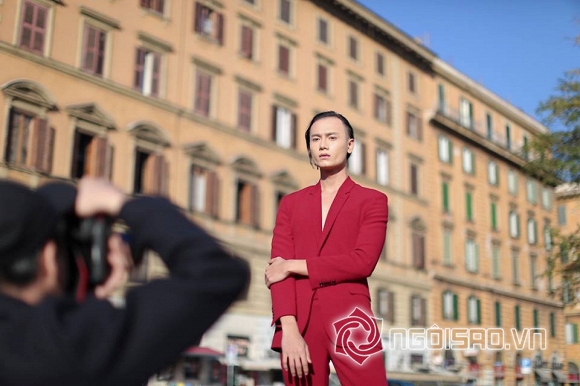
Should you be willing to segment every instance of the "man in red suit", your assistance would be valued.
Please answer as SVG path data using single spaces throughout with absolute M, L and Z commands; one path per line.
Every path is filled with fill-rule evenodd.
M 347 160 L 354 148 L 354 132 L 346 117 L 333 111 L 318 113 L 311 121 L 305 136 L 311 164 L 320 170 L 320 179 L 317 184 L 287 195 L 282 199 L 277 215 L 272 242 L 271 259 L 265 273 L 266 284 L 271 290 L 275 328 L 272 349 L 281 351 L 282 366 L 286 385 L 306 385 L 311 386 L 328 385 L 330 369 L 328 362 L 332 361 L 342 385 L 378 386 L 387 385 L 386 373 L 381 353 L 380 328 L 373 317 L 367 280 L 374 270 L 384 244 L 388 214 L 388 202 L 386 194 L 357 185 L 347 174 Z

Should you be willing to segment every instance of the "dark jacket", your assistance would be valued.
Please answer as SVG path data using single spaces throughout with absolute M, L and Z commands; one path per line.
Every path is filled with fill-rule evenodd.
M 149 248 L 157 252 L 170 270 L 170 276 L 132 289 L 127 294 L 125 308 L 115 308 L 107 301 L 89 297 L 85 302 L 79 304 L 68 298 L 48 298 L 35 307 L 0 294 L 0 385 L 57 385 L 62 386 L 103 385 L 142 385 L 153 374 L 177 359 L 182 352 L 200 339 L 202 335 L 230 305 L 245 287 L 249 277 L 248 267 L 243 261 L 230 256 L 205 232 L 186 218 L 175 206 L 164 198 L 142 197 L 130 201 L 123 206 L 120 216 L 130 228 L 138 249 Z

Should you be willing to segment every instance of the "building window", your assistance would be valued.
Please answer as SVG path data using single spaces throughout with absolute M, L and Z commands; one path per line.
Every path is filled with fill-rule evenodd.
M 417 295 L 413 295 L 411 298 L 411 326 L 426 326 L 426 299 L 423 298 Z
M 452 265 L 453 258 L 452 257 L 452 231 L 449 229 L 444 229 L 443 232 L 443 264 L 448 266 Z
M 348 102 L 349 106 L 355 109 L 359 109 L 359 97 L 358 99 L 359 91 L 359 86 L 357 81 L 356 83 L 356 81 L 352 79 L 348 81 L 349 91 L 349 97 Z
M 486 113 L 486 133 L 487 139 L 492 140 L 493 136 L 493 124 L 492 117 L 490 113 Z
M 567 344 L 574 344 L 579 342 L 578 337 L 578 325 L 574 323 L 566 323 L 565 328 L 565 339 Z
M 414 164 L 410 164 L 410 193 L 415 196 L 419 195 L 418 187 L 419 189 L 418 183 L 419 185 L 419 175 L 418 166 Z
M 38 54 L 42 55 L 44 52 L 48 20 L 48 8 L 31 1 L 24 1 L 23 3 L 21 19 L 20 32 L 19 47 L 26 49 Z
M 247 132 L 251 132 L 252 123 L 253 93 L 245 89 L 240 88 L 238 92 L 238 114 L 237 125 L 240 130 Z
M 544 227 L 543 233 L 544 235 L 544 242 L 545 248 L 547 251 L 551 251 L 552 249 L 552 243 L 551 230 L 548 223 Z
M 529 142 L 528 137 L 524 135 L 523 138 L 523 146 L 522 150 L 523 152 L 523 156 L 525 160 L 529 160 Z
M 499 176 L 498 165 L 493 161 L 489 161 L 488 164 L 488 180 L 489 184 L 496 186 L 498 185 L 499 181 L 498 174 Z
M 389 170 L 389 155 L 387 151 L 379 148 L 376 154 L 376 180 L 378 184 L 385 186 L 389 184 L 390 175 Z
M 497 327 L 501 327 L 501 303 L 498 301 L 496 301 L 495 304 L 495 326 Z
M 52 166 L 52 162 L 54 142 L 54 129 L 49 127 L 48 121 L 33 114 L 13 107 L 10 109 L 6 142 L 5 155 L 5 161 L 10 164 L 19 166 L 32 168 L 45 173 L 50 173 Z
M 377 311 L 378 316 L 391 323 L 394 323 L 395 319 L 394 305 L 394 301 L 395 293 L 382 288 L 377 291 L 378 304 L 377 305 L 378 308 Z
M 557 210 L 557 217 L 558 225 L 566 225 L 567 221 L 566 210 L 566 206 L 564 205 L 558 205 Z
M 556 316 L 554 312 L 550 312 L 549 316 L 550 324 L 550 335 L 552 338 L 556 337 Z
M 376 61 L 374 62 L 376 63 L 375 68 L 377 74 L 382 77 L 386 75 L 385 60 L 384 55 L 381 53 L 377 52 L 375 56 Z
M 79 179 L 85 176 L 91 176 L 105 178 L 110 178 L 111 166 L 112 148 L 107 138 L 94 135 L 94 134 L 77 129 L 75 131 L 71 172 L 71 178 L 75 179 Z
M 255 33 L 253 28 L 251 26 L 244 24 L 241 25 L 240 40 L 240 54 L 243 58 L 251 60 L 255 59 L 254 54 L 255 56 L 254 49 L 254 37 Z
M 420 141 L 422 140 L 422 130 L 421 121 L 415 113 L 408 111 L 406 114 L 406 132 L 408 136 L 417 140 Z
M 510 237 L 514 238 L 518 238 L 520 233 L 519 219 L 519 215 L 514 211 L 512 209 L 509 214 L 509 231 Z
M 469 129 L 473 129 L 473 110 L 472 103 L 467 100 L 468 99 L 461 98 L 460 101 L 460 124 L 465 127 Z
M 222 14 L 207 6 L 196 1 L 194 24 L 194 31 L 199 35 L 214 41 L 220 45 L 223 45 L 223 39 L 224 35 L 223 31 L 224 27 L 224 19 Z
M 439 160 L 445 163 L 452 163 L 453 156 L 452 149 L 452 143 L 448 137 L 441 135 L 438 138 L 438 148 Z
M 534 180 L 530 179 L 526 179 L 526 197 L 528 202 L 532 204 L 536 204 L 537 200 L 537 184 Z
M 470 296 L 468 299 L 467 309 L 468 313 L 468 323 L 471 324 L 481 324 L 481 304 L 479 299 L 474 296 Z
M 326 64 L 318 62 L 317 67 L 317 90 L 322 92 L 326 94 L 327 92 L 328 94 L 328 67 Z
M 465 255 L 466 271 L 473 273 L 477 273 L 479 268 L 478 255 L 478 248 L 476 243 L 473 238 L 467 238 L 465 246 Z
M 144 8 L 163 14 L 164 12 L 164 5 L 165 1 L 163 0 L 141 0 L 141 7 Z
M 512 283 L 518 285 L 519 285 L 520 281 L 519 280 L 519 252 L 515 250 L 512 250 Z
M 219 200 L 218 202 L 219 192 L 219 181 L 216 172 L 195 164 L 192 164 L 190 168 L 190 181 L 189 198 L 188 202 L 189 210 L 209 215 L 215 218 L 218 218 Z
M 443 319 L 448 320 L 452 320 L 456 321 L 459 319 L 458 312 L 458 298 L 457 294 L 453 293 L 454 292 L 448 290 L 448 291 L 443 292 L 442 298 L 443 310 Z
M 380 122 L 385 123 L 390 126 L 392 121 L 392 112 L 391 101 L 386 97 L 375 92 L 374 97 L 374 117 Z
M 144 48 L 138 48 L 136 52 L 136 60 L 134 82 L 134 87 L 146 96 L 159 97 L 160 80 L 161 54 Z
M 286 108 L 278 106 L 273 106 L 273 116 L 272 139 L 278 146 L 285 148 L 296 148 L 296 115 Z
M 412 245 L 413 267 L 416 269 L 425 269 L 425 237 L 422 233 L 414 232 L 412 234 Z
M 324 44 L 327 45 L 329 44 L 329 30 L 328 21 L 322 18 L 318 18 L 317 21 L 318 32 L 317 37 L 319 42 Z
M 446 213 L 450 213 L 450 209 L 449 190 L 449 184 L 447 181 L 443 181 L 445 182 L 442 182 L 442 204 L 443 212 Z
M 530 270 L 531 288 L 533 289 L 537 289 L 537 261 L 537 256 L 535 255 L 530 255 Z
M 513 195 L 517 195 L 518 189 L 518 180 L 516 172 L 513 170 L 509 170 L 508 173 L 508 192 Z
M 463 171 L 469 174 L 474 174 L 475 172 L 475 156 L 473 152 L 469 149 L 465 148 L 463 148 L 462 157 Z
M 544 186 L 543 188 L 542 186 L 542 207 L 546 210 L 551 210 L 552 208 L 552 192 L 549 188 Z
M 366 170 L 366 148 L 365 144 L 359 141 L 355 141 L 353 150 L 348 160 L 348 168 L 351 173 L 355 175 L 361 175 L 365 174 Z
M 501 279 L 501 274 L 500 253 L 500 246 L 496 243 L 492 244 L 492 278 L 497 280 Z
M 528 243 L 534 246 L 537 242 L 537 223 L 533 218 L 529 218 L 527 221 L 527 233 Z
M 438 84 L 438 112 L 444 115 L 445 115 L 446 111 L 445 91 L 444 85 L 442 84 Z
M 287 24 L 291 24 L 292 22 L 291 5 L 292 7 L 291 0 L 279 0 L 279 16 L 278 14 L 279 19 Z
M 291 50 L 289 46 L 284 44 L 278 44 L 278 72 L 285 76 L 290 76 L 290 60 Z
M 259 215 L 259 192 L 256 185 L 248 181 L 242 179 L 238 179 L 236 186 L 236 222 L 242 224 L 252 226 L 256 228 L 260 228 Z
M 520 310 L 520 306 L 518 305 L 517 304 L 514 308 L 515 326 L 516 330 L 521 330 L 521 325 Z
M 473 196 L 472 192 L 466 192 L 465 196 L 466 212 L 466 220 L 472 222 L 473 220 Z
M 505 129 L 505 135 L 506 139 L 505 140 L 506 148 L 509 150 L 511 150 L 511 129 L 509 124 L 506 124 Z
M 417 81 L 415 73 L 414 73 L 410 71 L 408 73 L 408 84 L 407 84 L 409 92 L 415 94 L 417 91 Z
M 84 41 L 82 53 L 82 62 L 81 67 L 83 70 L 102 77 L 104 73 L 104 65 L 107 34 L 105 30 L 101 29 L 89 24 L 85 24 L 84 31 Z
M 348 41 L 348 53 L 350 58 L 356 61 L 358 60 L 358 43 L 357 39 L 353 36 L 349 36 Z
M 211 92 L 212 94 L 213 75 L 197 68 L 196 73 L 195 89 L 194 112 L 203 116 L 208 117 L 210 116 L 212 103 Z
M 167 186 L 168 166 L 164 156 L 161 154 L 157 154 L 148 149 L 136 147 L 135 152 L 135 162 L 134 175 L 133 192 L 136 194 L 151 194 L 156 195 L 161 194 L 163 195 L 167 193 Z
M 495 231 L 498 230 L 497 213 L 497 203 L 492 201 L 490 204 L 490 211 L 491 229 Z

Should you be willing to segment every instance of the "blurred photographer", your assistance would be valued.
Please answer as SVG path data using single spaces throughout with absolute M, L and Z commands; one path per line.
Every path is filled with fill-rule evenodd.
M 249 271 L 246 263 L 227 254 L 211 236 L 190 221 L 168 200 L 157 197 L 129 198 L 108 182 L 92 179 L 84 179 L 79 182 L 73 205 L 78 218 L 105 215 L 122 220 L 130 229 L 135 250 L 151 249 L 157 252 L 169 269 L 171 276 L 132 289 L 127 293 L 124 308 L 115 308 L 105 298 L 125 283 L 132 261 L 128 246 L 116 235 L 109 236 L 107 259 L 110 272 L 103 283 L 96 286 L 81 303 L 65 290 L 69 255 L 59 239 L 59 225 L 62 221 L 54 203 L 39 193 L 14 182 L 0 180 L 0 343 L 0 385 L 143 385 L 150 376 L 176 360 L 183 351 L 200 339 L 202 335 L 230 305 L 244 289 L 249 279 Z

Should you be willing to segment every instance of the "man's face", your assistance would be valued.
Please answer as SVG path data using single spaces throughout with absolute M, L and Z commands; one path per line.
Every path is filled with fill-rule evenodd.
M 335 117 L 326 117 L 315 122 L 312 126 L 310 132 L 310 151 L 313 163 L 322 170 L 330 170 L 345 167 L 347 159 L 347 154 L 352 152 L 354 144 L 354 139 L 348 137 L 346 128 L 341 120 Z

